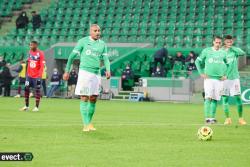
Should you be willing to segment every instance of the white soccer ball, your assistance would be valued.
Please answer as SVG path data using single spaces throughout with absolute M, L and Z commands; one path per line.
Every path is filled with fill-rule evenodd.
M 197 133 L 198 139 L 201 140 L 205 141 L 210 140 L 212 139 L 213 131 L 210 127 L 206 126 L 204 126 L 200 128 L 199 129 Z

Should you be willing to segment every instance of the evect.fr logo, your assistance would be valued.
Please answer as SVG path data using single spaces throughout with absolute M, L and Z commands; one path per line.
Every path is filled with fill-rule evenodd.
M 33 157 L 33 154 L 29 152 L 8 152 L 6 153 L 0 153 L 0 161 L 32 161 Z

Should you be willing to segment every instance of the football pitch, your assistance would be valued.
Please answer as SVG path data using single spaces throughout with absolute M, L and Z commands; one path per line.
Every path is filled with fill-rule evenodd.
M 4 162 L 0 161 L 0 166 L 44 166 L 76 167 L 80 166 L 87 167 L 137 167 L 181 166 L 185 167 L 208 166 L 224 167 L 229 166 L 236 167 L 244 167 L 249 166 L 250 160 L 250 125 L 238 126 L 237 121 L 238 119 L 235 107 L 231 107 L 231 115 L 233 120 L 233 124 L 229 126 L 223 126 L 224 118 L 221 105 L 217 108 L 217 114 L 218 124 L 210 126 L 214 132 L 212 141 L 199 141 L 196 135 L 197 131 L 203 124 L 203 104 L 191 104 L 146 102 L 104 101 L 98 101 L 96 111 L 93 122 L 98 131 L 86 132 L 82 132 L 82 126 L 79 108 L 79 100 L 53 99 L 42 99 L 39 112 L 21 112 L 17 109 L 23 107 L 24 99 L 8 98 L 0 97 L 0 152 L 32 152 L 34 156 L 33 161 L 19 162 Z M 250 124 L 250 105 L 244 105 L 244 117 Z M 31 107 L 34 107 L 34 99 L 31 99 Z

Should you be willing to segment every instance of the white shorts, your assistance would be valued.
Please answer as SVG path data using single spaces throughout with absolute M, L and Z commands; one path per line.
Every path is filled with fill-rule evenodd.
M 240 95 L 241 94 L 241 90 L 240 81 L 239 79 L 236 79 L 232 80 L 225 80 L 223 83 L 223 95 L 230 96 Z
M 99 93 L 99 88 L 101 83 L 100 82 L 100 76 L 90 72 L 83 70 L 79 70 L 77 83 L 75 91 L 76 96 L 77 95 L 86 95 L 84 96 L 98 95 Z
M 221 97 L 223 90 L 223 81 L 222 81 L 215 79 L 206 79 L 205 78 L 204 83 L 205 99 L 212 98 L 210 99 L 218 100 L 218 102 L 221 98 Z

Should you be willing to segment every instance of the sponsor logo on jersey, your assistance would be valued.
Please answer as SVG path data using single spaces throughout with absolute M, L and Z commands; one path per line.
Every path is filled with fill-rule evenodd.
M 224 62 L 218 57 L 219 58 L 215 57 L 214 58 L 210 58 L 208 59 L 208 63 L 220 64 L 224 64 Z
M 93 48 L 95 49 L 87 49 L 85 52 L 86 55 L 88 56 L 92 56 L 96 57 L 97 55 L 97 57 L 101 56 L 101 51 L 100 53 L 97 49 Z

